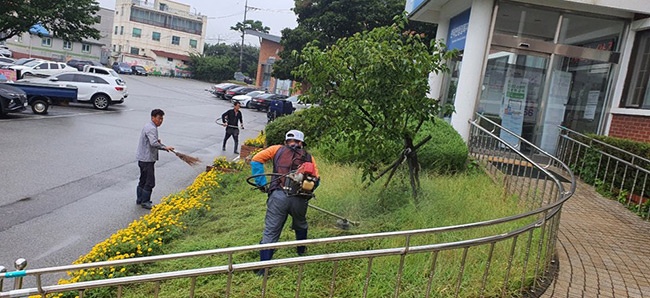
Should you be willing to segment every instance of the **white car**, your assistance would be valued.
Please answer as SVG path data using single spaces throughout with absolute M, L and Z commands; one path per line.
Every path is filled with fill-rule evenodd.
M 307 104 L 303 103 L 300 99 L 300 95 L 294 95 L 287 98 L 286 99 L 286 100 L 291 102 L 294 110 L 303 109 L 312 107 L 312 104 Z
M 99 74 L 104 75 L 109 75 L 119 79 L 121 81 L 125 84 L 124 81 L 116 71 L 110 68 L 97 66 L 89 65 L 84 65 L 83 70 L 83 72 Z
M 11 57 L 13 56 L 13 52 L 5 45 L 0 45 L 0 55 L 6 57 Z
M 37 76 L 44 77 L 49 76 L 60 73 L 67 72 L 77 72 L 78 70 L 61 62 L 48 61 L 42 60 L 35 60 L 22 65 L 16 65 L 9 68 L 20 72 L 20 78 L 25 78 L 31 76 Z
M 232 97 L 233 102 L 237 101 L 238 102 L 243 106 L 247 108 L 250 108 L 251 106 L 250 102 L 252 98 L 260 95 L 266 93 L 265 91 L 261 91 L 257 90 L 258 91 L 252 91 L 246 94 L 242 95 L 237 95 Z
M 107 109 L 109 105 L 123 103 L 128 94 L 126 84 L 119 78 L 109 75 L 105 75 L 81 72 L 71 72 L 67 73 L 61 73 L 45 78 L 23 79 L 18 82 L 27 82 L 60 86 L 73 86 L 78 88 L 78 96 L 77 100 L 83 102 L 91 102 L 95 108 L 103 110 Z

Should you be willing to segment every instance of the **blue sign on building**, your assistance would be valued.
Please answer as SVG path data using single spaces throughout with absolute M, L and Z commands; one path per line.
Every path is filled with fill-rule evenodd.
M 450 19 L 449 31 L 447 38 L 447 48 L 450 50 L 456 49 L 460 50 L 464 50 L 467 34 L 469 22 L 470 12 L 470 8 Z

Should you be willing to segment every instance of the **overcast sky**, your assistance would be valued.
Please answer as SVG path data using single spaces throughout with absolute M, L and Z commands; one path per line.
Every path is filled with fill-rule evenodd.
M 241 42 L 241 36 L 236 32 L 229 29 L 238 22 L 242 22 L 244 18 L 244 14 L 245 0 L 175 0 L 173 1 L 191 5 L 191 11 L 208 16 L 208 20 L 206 36 L 206 43 L 213 44 L 218 42 L 230 44 Z M 264 25 L 270 28 L 270 34 L 281 36 L 281 31 L 285 28 L 295 28 L 297 25 L 295 14 L 290 10 L 294 7 L 294 0 L 248 0 L 248 10 L 246 15 L 246 19 L 261 21 Z M 101 7 L 115 10 L 115 0 L 98 0 Z M 255 46 L 259 46 L 258 37 L 246 37 L 245 43 Z

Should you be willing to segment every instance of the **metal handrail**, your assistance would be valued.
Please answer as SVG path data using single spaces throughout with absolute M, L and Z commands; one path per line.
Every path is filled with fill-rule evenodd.
M 648 159 L 630 152 L 617 147 L 599 140 L 593 138 L 586 135 L 570 129 L 566 127 L 562 126 L 558 126 L 560 130 L 563 130 L 590 140 L 590 142 L 595 142 L 599 144 L 620 152 L 630 156 L 632 157 L 632 162 L 636 159 L 641 160 L 650 164 L 650 159 Z

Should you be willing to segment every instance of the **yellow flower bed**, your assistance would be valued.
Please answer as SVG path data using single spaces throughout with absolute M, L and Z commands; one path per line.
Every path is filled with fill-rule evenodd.
M 256 138 L 252 139 L 247 139 L 244 141 L 244 145 L 262 148 L 265 146 L 266 139 L 263 129 L 258 135 Z
M 243 169 L 245 165 L 245 163 L 244 162 L 240 160 L 235 162 L 228 161 L 226 157 L 224 156 L 219 156 L 214 159 L 213 163 L 213 167 L 217 169 L 224 170 L 234 170 L 239 171 Z
M 161 254 L 164 243 L 173 239 L 182 233 L 187 227 L 183 220 L 184 216 L 194 212 L 201 213 L 207 211 L 211 208 L 206 204 L 211 198 L 209 191 L 218 188 L 220 179 L 218 171 L 202 172 L 189 187 L 178 193 L 170 195 L 161 199 L 161 203 L 154 206 L 150 213 L 131 223 L 128 227 L 118 231 L 103 242 L 96 244 L 89 253 L 76 260 L 73 264 L 78 264 L 111 260 L 117 260 Z M 66 284 L 90 280 L 120 277 L 129 275 L 129 269 L 124 267 L 118 268 L 97 268 L 72 272 L 68 272 L 70 278 L 60 280 L 58 284 Z M 57 294 L 49 297 L 64 297 L 65 294 Z M 69 293 L 65 297 L 75 297 L 75 294 Z

